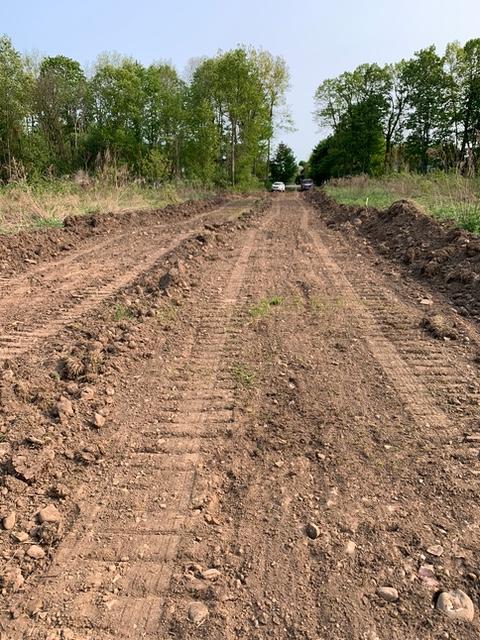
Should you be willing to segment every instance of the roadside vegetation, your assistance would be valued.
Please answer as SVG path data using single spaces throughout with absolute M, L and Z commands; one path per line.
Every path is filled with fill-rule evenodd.
M 479 182 L 477 178 L 480 160 L 480 38 L 462 44 L 451 42 L 441 54 L 432 46 L 416 52 L 411 59 L 388 65 L 364 64 L 335 78 L 326 79 L 318 86 L 315 96 L 317 122 L 326 135 L 315 147 L 305 167 L 305 173 L 318 184 L 328 182 L 326 191 L 342 203 L 385 208 L 398 198 L 412 199 L 435 217 L 453 219 L 462 227 L 475 232 L 480 232 Z
M 316 90 L 316 118 L 319 125 L 330 132 L 315 148 L 310 159 L 310 172 L 317 182 L 349 175 L 367 174 L 377 176 L 392 172 L 407 171 L 425 174 L 433 170 L 456 171 L 468 176 L 475 175 L 480 157 L 479 123 L 480 119 L 480 39 L 469 40 L 464 46 L 456 42 L 449 44 L 443 54 L 439 54 L 433 46 L 420 50 L 410 59 L 382 67 L 377 64 L 362 64 L 353 71 L 322 82 Z
M 436 172 L 427 175 L 411 174 L 393 174 L 377 178 L 364 175 L 350 178 L 343 178 L 332 180 L 325 185 L 326 193 L 342 204 L 371 207 L 382 209 L 389 207 L 396 200 L 407 199 L 412 201 L 423 210 L 436 218 L 453 220 L 461 227 L 471 232 L 480 234 L 480 178 L 468 178 L 460 175 Z
M 14 233 L 22 229 L 37 229 L 62 226 L 64 218 L 70 215 L 86 215 L 101 212 L 120 212 L 128 210 L 151 209 L 160 208 L 170 204 L 175 204 L 190 198 L 196 199 L 208 196 L 211 192 L 211 188 L 200 184 L 172 183 L 156 186 L 141 182 L 119 177 L 115 180 L 96 178 L 90 178 L 81 172 L 73 179 L 68 178 L 33 181 L 13 181 L 0 187 L 0 234 Z
M 62 55 L 40 58 L 21 55 L 6 35 L 0 38 L 0 226 L 7 231 L 38 222 L 39 226 L 58 223 L 65 214 L 160 205 L 183 197 L 183 190 L 171 186 L 185 183 L 196 187 L 241 189 L 258 188 L 268 178 L 273 135 L 276 129 L 289 125 L 289 117 L 285 109 L 285 95 L 290 79 L 285 61 L 265 51 L 241 47 L 207 58 L 193 60 L 182 76 L 170 63 L 160 62 L 145 66 L 133 59 L 114 54 L 102 54 L 88 72 L 77 61 Z M 86 180 L 75 180 L 80 171 Z

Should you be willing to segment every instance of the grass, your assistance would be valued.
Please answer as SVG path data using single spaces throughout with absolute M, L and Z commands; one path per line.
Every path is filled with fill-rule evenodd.
M 480 178 L 469 178 L 456 174 L 447 174 L 439 172 L 424 176 L 415 174 L 396 174 L 379 178 L 370 178 L 366 175 L 329 181 L 325 188 L 326 193 L 342 204 L 372 207 L 383 209 L 387 208 L 395 201 L 401 199 L 411 200 L 432 216 L 441 220 L 453 220 L 458 226 L 480 235 Z
M 345 302 L 344 298 L 340 297 L 323 297 L 313 296 L 308 299 L 308 306 L 311 312 L 318 314 L 328 314 L 333 312 L 344 306 Z
M 43 180 L 33 184 L 20 180 L 0 187 L 0 234 L 12 234 L 24 229 L 41 229 L 62 226 L 64 218 L 71 215 L 89 215 L 100 212 L 119 212 L 135 209 L 151 209 L 160 208 L 172 203 L 178 203 L 190 198 L 201 198 L 209 194 L 208 190 L 195 185 L 177 184 L 167 184 L 156 187 L 131 180 L 87 179 L 83 175 L 83 179 L 57 179 Z
M 283 298 L 277 295 L 276 295 L 258 300 L 255 304 L 250 307 L 249 312 L 250 316 L 255 319 L 261 318 L 268 314 L 271 308 L 282 304 Z
M 172 305 L 168 303 L 163 303 L 157 311 L 157 319 L 161 326 L 168 326 L 172 324 L 176 321 L 178 313 L 177 308 Z
M 113 316 L 114 320 L 118 322 L 132 319 L 132 314 L 129 308 L 121 304 L 116 304 L 113 311 Z
M 252 386 L 255 380 L 255 374 L 247 365 L 243 364 L 237 364 L 232 368 L 232 373 L 235 380 L 242 386 L 247 388 Z

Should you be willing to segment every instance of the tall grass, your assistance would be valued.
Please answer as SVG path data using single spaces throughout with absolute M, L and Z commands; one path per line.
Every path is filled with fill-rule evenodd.
M 338 201 L 345 204 L 386 208 L 394 201 L 400 199 L 409 199 L 420 205 L 425 211 L 439 219 L 452 219 L 459 226 L 480 235 L 480 178 L 467 178 L 458 174 L 449 174 L 438 172 L 424 176 L 415 174 L 397 174 L 376 178 L 361 176 L 332 180 L 326 186 L 327 193 Z
M 44 180 L 31 184 L 22 180 L 0 187 L 0 234 L 14 233 L 22 229 L 61 226 L 64 218 L 70 215 L 86 215 L 99 212 L 119 212 L 135 209 L 159 208 L 171 203 L 178 203 L 190 198 L 201 198 L 209 194 L 208 189 L 191 184 L 166 184 L 157 187 L 129 180 L 87 179 L 85 175 L 82 179 L 58 179 Z

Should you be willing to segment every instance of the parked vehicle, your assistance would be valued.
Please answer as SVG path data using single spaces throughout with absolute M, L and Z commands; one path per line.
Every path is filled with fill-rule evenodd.
M 313 180 L 309 179 L 304 179 L 300 181 L 300 191 L 304 191 L 309 190 L 314 186 Z
M 285 192 L 285 185 L 283 182 L 277 181 L 272 184 L 271 189 L 272 192 L 276 191 L 279 192 Z

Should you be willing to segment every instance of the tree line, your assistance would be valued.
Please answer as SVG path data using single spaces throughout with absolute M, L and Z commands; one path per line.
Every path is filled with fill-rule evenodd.
M 162 62 L 144 66 L 134 59 L 108 54 L 99 57 L 91 73 L 87 74 L 78 61 L 61 55 L 36 59 L 19 54 L 7 36 L 0 37 L 0 181 L 5 182 L 19 177 L 58 176 L 68 175 L 80 169 L 91 172 L 112 168 L 125 170 L 131 176 L 153 181 L 187 179 L 222 185 L 245 184 L 268 177 L 272 140 L 275 128 L 284 120 L 284 101 L 290 74 L 284 60 L 265 51 L 241 47 L 191 62 L 187 78 L 181 77 L 171 64 Z
M 432 169 L 457 170 L 470 175 L 476 173 L 480 159 L 480 39 L 473 39 L 462 46 L 456 42 L 448 44 L 443 55 L 438 54 L 434 45 L 416 52 L 411 59 L 383 66 L 376 64 L 362 64 L 353 71 L 322 82 L 315 93 L 317 123 L 322 127 L 326 127 L 332 132 L 316 146 L 309 161 L 309 171 L 318 183 L 328 178 L 363 173 L 375 175 L 390 171 L 409 170 L 424 173 Z

